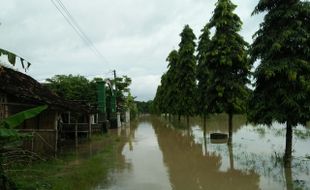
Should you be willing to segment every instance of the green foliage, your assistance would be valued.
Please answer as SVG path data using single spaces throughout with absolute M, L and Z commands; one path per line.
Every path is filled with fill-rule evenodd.
M 208 69 L 203 69 L 207 76 L 211 76 L 211 82 L 205 84 L 207 89 L 205 93 L 208 95 L 206 106 L 208 104 L 207 113 L 219 113 L 224 112 L 232 114 L 245 112 L 247 101 L 250 91 L 246 86 L 249 82 L 248 76 L 249 77 L 251 66 L 248 61 L 247 48 L 248 44 L 244 40 L 238 33 L 240 31 L 242 23 L 239 17 L 233 12 L 236 7 L 230 0 L 219 0 L 216 5 L 213 16 L 208 25 L 208 29 L 215 28 L 215 33 L 210 42 L 206 56 L 201 58 L 205 65 L 199 63 Z
M 135 98 L 131 96 L 129 87 L 132 81 L 130 80 L 132 79 L 127 76 L 124 76 L 120 77 L 116 77 L 113 81 L 112 79 L 112 84 L 116 86 L 116 95 L 118 107 L 119 112 L 120 111 L 125 111 L 131 107 L 133 103 L 133 99 Z
M 300 1 L 301 0 L 288 0 L 290 1 L 286 0 L 260 0 L 257 6 L 256 6 L 254 11 L 253 14 L 258 14 L 259 12 L 270 11 L 276 8 L 278 8 L 276 7 L 282 4 L 285 4 L 289 6 L 294 4 Z
M 104 184 L 108 183 L 109 174 L 113 168 L 124 167 L 122 163 L 118 163 L 121 147 L 125 142 L 120 138 L 112 135 L 106 136 L 93 136 L 92 139 L 91 144 L 93 148 L 90 155 L 84 154 L 90 151 L 88 149 L 89 146 L 81 146 L 78 150 L 66 151 L 64 155 L 60 155 L 55 159 L 51 159 L 47 161 L 39 162 L 35 162 L 27 166 L 17 166 L 8 171 L 9 176 L 16 182 L 16 185 L 19 190 L 32 190 L 36 189 L 41 190 L 62 190 L 93 189 L 100 184 Z M 78 155 L 76 151 L 80 151 Z M 82 154 L 84 156 L 76 156 Z
M 15 54 L 8 51 L 0 48 L 0 56 L 5 55 L 9 58 L 8 59 L 9 63 L 13 65 L 14 66 L 15 66 L 16 60 L 16 55 Z
M 153 113 L 152 105 L 153 107 L 153 101 L 146 101 L 148 102 L 141 101 L 143 102 L 139 101 L 136 101 L 138 112 L 138 113 L 143 114 L 149 113 Z
M 7 118 L 0 122 L 0 126 L 2 126 L 6 128 L 14 128 L 20 125 L 26 120 L 34 117 L 40 113 L 48 108 L 47 104 L 42 106 L 37 107 L 24 111 L 20 112 Z
M 178 57 L 178 61 L 176 65 L 175 84 L 177 88 L 175 112 L 179 115 L 191 116 L 195 114 L 196 98 L 195 99 L 196 93 L 196 61 L 194 53 L 196 45 L 194 41 L 196 38 L 191 28 L 187 24 L 180 35 L 181 37 L 181 41 L 179 45 Z
M 156 106 L 161 113 L 168 113 L 175 114 L 177 111 L 176 106 L 178 90 L 179 90 L 177 86 L 177 66 L 179 58 L 178 56 L 178 52 L 176 50 L 172 50 L 166 59 L 168 63 L 168 71 L 164 74 L 162 75 L 161 80 L 161 86 L 156 90 L 158 90 L 155 98 L 154 104 L 155 102 Z
M 18 57 L 20 58 L 20 62 L 23 69 L 27 70 L 30 66 L 32 64 L 28 62 L 24 59 L 15 54 L 11 52 L 0 48 L 0 58 L 2 55 L 6 55 L 10 64 L 14 66 L 15 66 L 16 62 L 16 58 Z M 26 64 L 28 65 L 25 65 Z
M 154 113 L 158 114 L 163 113 L 164 113 L 165 108 L 164 107 L 163 101 L 164 91 L 162 85 L 159 85 L 157 88 L 154 100 L 152 101 L 154 102 L 153 105 L 153 109 Z
M 260 1 L 255 9 L 254 13 L 268 11 L 259 29 L 254 36 L 254 41 L 251 48 L 251 62 L 253 63 L 259 59 L 261 63 L 255 71 L 254 76 L 256 81 L 255 88 L 249 107 L 251 111 L 249 114 L 249 120 L 257 123 L 270 124 L 275 120 L 281 123 L 287 122 L 294 126 L 300 123 L 305 124 L 310 118 L 310 31 L 310 2 L 302 2 L 298 0 L 284 1 L 285 0 L 273 1 Z
M 208 89 L 211 84 L 211 73 L 208 68 L 208 60 L 206 59 L 207 55 L 210 50 L 210 32 L 207 24 L 201 31 L 202 33 L 200 37 L 199 36 L 199 41 L 197 51 L 198 51 L 197 58 L 198 62 L 197 71 L 197 76 L 198 84 L 197 97 L 198 95 L 197 108 L 198 114 L 205 115 L 209 114 L 208 113 L 208 101 L 209 97 L 207 93 L 208 93 Z
M 168 56 L 166 60 L 167 60 L 168 64 L 168 70 L 166 74 L 166 79 L 164 82 L 163 86 L 165 90 L 164 105 L 166 108 L 167 113 L 174 114 L 178 113 L 177 112 L 176 104 L 177 100 L 177 98 L 176 94 L 178 94 L 177 78 L 177 74 L 178 70 L 177 66 L 179 59 L 179 55 L 177 51 L 175 50 L 173 50 Z
M 6 146 L 14 144 L 13 142 L 22 138 L 26 136 L 25 134 L 21 134 L 17 132 L 14 128 L 15 128 L 20 125 L 26 120 L 34 117 L 41 113 L 43 111 L 47 109 L 48 108 L 47 104 L 42 106 L 37 107 L 21 112 L 20 112 L 5 119 L 1 121 L 0 122 L 0 153 L 2 153 L 3 150 Z M 3 157 L 2 159 L 2 154 L 0 154 L 0 184 L 0 189 L 14 189 L 14 183 L 12 183 L 10 179 L 8 179 L 4 172 L 2 165 L 3 163 L 2 164 Z
M 130 92 L 129 91 L 125 101 L 125 107 L 130 110 L 130 119 L 135 119 L 138 113 L 138 108 L 136 103 L 134 99 L 136 98 L 132 96 Z
M 21 135 L 13 128 L 15 128 L 20 125 L 26 120 L 32 118 L 36 116 L 46 109 L 47 109 L 48 106 L 47 105 L 43 105 L 43 106 L 36 107 L 25 111 L 20 112 L 5 119 L 1 121 L 0 122 L 0 141 L 1 145 L 5 144 L 9 142 L 8 139 L 15 139 L 20 137 Z
M 167 87 L 166 83 L 166 79 L 167 77 L 166 73 L 162 75 L 161 80 L 161 85 L 158 86 L 154 100 L 154 106 L 155 112 L 159 114 L 160 113 L 167 113 L 167 107 L 165 103 L 166 97 L 167 95 L 165 87 Z
M 45 85 L 58 95 L 63 98 L 67 100 L 74 101 L 84 101 L 85 103 L 92 104 L 97 102 L 97 83 L 104 80 L 101 78 L 95 78 L 91 81 L 83 76 L 79 75 L 75 76 L 71 75 L 57 75 L 47 80 L 48 84 Z M 116 85 L 116 91 L 114 92 L 116 96 L 117 103 L 117 107 L 118 111 L 123 112 L 128 109 L 132 109 L 132 111 L 137 111 L 132 107 L 134 107 L 132 102 L 127 98 L 133 98 L 133 96 L 129 97 L 130 91 L 129 87 L 131 83 L 131 79 L 126 76 L 122 76 L 112 80 L 111 81 L 112 86 Z M 111 93 L 107 93 L 107 99 L 112 101 Z M 107 109 L 111 109 L 111 105 L 107 103 Z
M 49 88 L 58 95 L 66 100 L 86 101 L 88 103 L 92 103 L 96 102 L 96 88 L 95 81 L 100 79 L 95 79 L 91 82 L 86 78 L 83 76 L 79 76 L 81 75 L 74 76 L 70 74 L 71 75 L 57 75 L 47 80 L 48 83 L 47 86 Z

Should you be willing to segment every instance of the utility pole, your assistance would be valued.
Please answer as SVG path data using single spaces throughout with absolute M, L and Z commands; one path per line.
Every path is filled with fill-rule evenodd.
M 117 78 L 116 74 L 116 70 L 113 70 L 114 78 L 114 83 L 115 93 L 117 89 L 116 84 L 116 76 Z
M 121 125 L 120 113 L 118 109 L 117 98 L 117 92 L 116 77 L 117 77 L 116 74 L 116 70 L 113 70 L 114 78 L 114 84 L 115 90 L 114 94 L 115 98 L 115 105 L 116 111 L 115 109 L 116 113 L 116 127 L 120 127 Z
M 116 79 L 116 70 L 113 70 L 114 75 L 114 79 Z

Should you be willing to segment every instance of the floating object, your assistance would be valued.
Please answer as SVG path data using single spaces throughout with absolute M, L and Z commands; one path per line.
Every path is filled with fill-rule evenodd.
M 226 144 L 228 142 L 227 139 L 211 139 L 211 143 L 214 144 Z
M 218 144 L 227 143 L 228 135 L 223 133 L 211 133 L 210 135 L 211 143 L 216 144 Z
M 211 133 L 210 136 L 211 139 L 227 139 L 228 137 L 228 135 L 224 133 Z

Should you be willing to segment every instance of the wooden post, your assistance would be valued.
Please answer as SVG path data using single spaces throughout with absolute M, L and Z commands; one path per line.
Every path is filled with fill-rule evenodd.
M 71 112 L 68 112 L 68 124 L 72 123 L 71 122 Z
M 75 126 L 75 144 L 77 148 L 78 145 L 78 125 L 76 121 Z
M 90 113 L 89 117 L 88 130 L 88 139 L 90 139 L 92 135 L 92 120 L 91 122 L 92 118 L 92 116 Z
M 228 144 L 232 144 L 233 129 L 233 114 L 232 113 L 228 113 L 228 118 L 229 116 L 228 120 L 229 130 L 228 134 L 229 132 Z
M 32 140 L 31 151 L 34 152 L 34 137 L 35 133 L 33 128 L 32 135 Z
M 58 118 L 59 116 L 57 112 L 56 111 L 55 124 L 55 156 L 58 150 L 58 128 L 59 122 Z
M 56 127 L 55 134 L 55 153 L 59 152 L 58 151 L 58 135 L 59 137 L 58 133 L 58 129 Z

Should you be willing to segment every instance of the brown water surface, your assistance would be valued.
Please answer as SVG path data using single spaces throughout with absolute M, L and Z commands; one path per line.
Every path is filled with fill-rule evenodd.
M 120 161 L 124 167 L 116 168 L 111 172 L 108 185 L 101 185 L 94 189 L 123 190 L 190 190 L 213 189 L 245 190 L 252 189 L 310 189 L 310 129 L 298 125 L 294 130 L 293 147 L 294 151 L 293 156 L 292 169 L 283 168 L 282 160 L 285 144 L 285 126 L 275 123 L 269 128 L 265 126 L 254 126 L 246 124 L 244 116 L 235 116 L 233 122 L 233 142 L 231 146 L 226 143 L 210 141 L 210 133 L 218 132 L 227 133 L 227 115 L 219 115 L 208 118 L 205 130 L 200 119 L 192 119 L 189 126 L 182 122 L 170 122 L 164 118 L 145 116 L 128 126 L 118 130 L 115 135 L 128 139 L 120 153 Z

